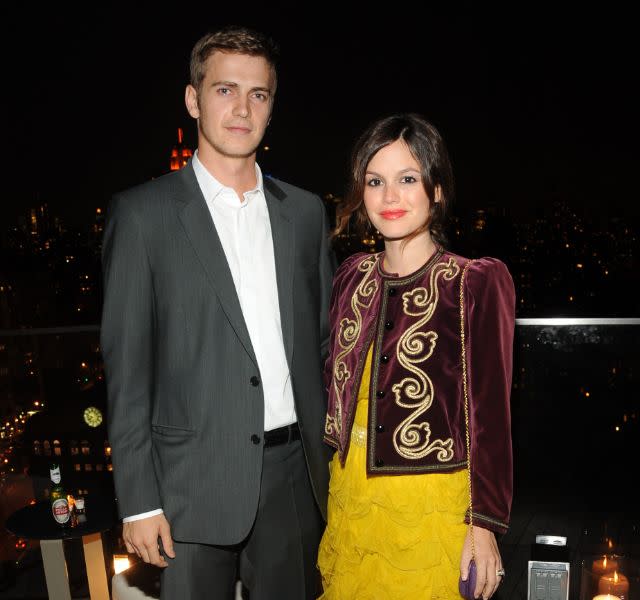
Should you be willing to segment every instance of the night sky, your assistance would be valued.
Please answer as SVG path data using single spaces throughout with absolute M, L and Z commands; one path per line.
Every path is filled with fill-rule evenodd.
M 351 143 L 371 120 L 395 111 L 420 111 L 441 130 L 449 147 L 457 179 L 457 210 L 494 204 L 508 207 L 518 219 L 536 215 L 561 198 L 582 212 L 638 218 L 640 211 L 636 180 L 638 169 L 638 36 L 630 16 L 607 2 L 598 11 L 586 12 L 584 3 L 562 13 L 552 3 L 489 11 L 478 3 L 459 3 L 445 11 L 428 9 L 428 4 L 393 2 L 375 11 L 371 4 L 343 3 L 233 3 L 238 9 L 222 9 L 219 3 L 176 3 L 162 15 L 155 3 L 133 11 L 120 2 L 72 9 L 61 6 L 13 8 L 2 19 L 3 94 L 1 102 L 4 176 L 0 217 L 4 220 L 39 202 L 48 202 L 53 212 L 81 224 L 114 192 L 165 173 L 178 126 L 184 128 L 187 144 L 196 147 L 195 122 L 188 116 L 183 102 L 191 46 L 207 29 L 229 24 L 246 24 L 270 33 L 280 44 L 282 55 L 275 111 L 265 141 L 272 149 L 268 161 L 273 175 L 321 194 L 343 192 Z

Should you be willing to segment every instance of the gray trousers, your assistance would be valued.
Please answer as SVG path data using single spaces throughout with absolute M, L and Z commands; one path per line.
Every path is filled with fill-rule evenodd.
M 319 595 L 319 577 L 316 566 L 317 552 L 324 525 L 312 492 L 301 442 L 297 441 L 265 448 L 259 505 L 254 525 L 249 535 L 242 543 L 232 547 L 174 542 L 176 559 L 168 559 L 169 566 L 163 570 L 161 578 L 161 600 L 232 600 L 235 596 L 234 590 L 237 579 L 242 581 L 245 596 L 250 600 L 312 600 Z

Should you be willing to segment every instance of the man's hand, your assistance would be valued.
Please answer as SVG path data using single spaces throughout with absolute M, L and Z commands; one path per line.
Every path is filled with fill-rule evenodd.
M 149 563 L 159 567 L 167 567 L 168 563 L 160 552 L 158 540 L 160 539 L 164 554 L 171 558 L 175 558 L 175 554 L 170 530 L 170 526 L 163 513 L 138 520 L 123 523 L 123 537 L 128 552 L 137 554 L 145 563 Z

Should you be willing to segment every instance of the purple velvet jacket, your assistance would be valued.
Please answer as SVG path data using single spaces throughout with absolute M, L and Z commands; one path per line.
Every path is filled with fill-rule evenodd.
M 347 455 L 359 386 L 368 349 L 373 341 L 367 439 L 367 471 L 369 475 L 450 472 L 467 467 L 465 404 L 462 364 L 462 330 L 464 326 L 471 461 L 473 521 L 480 526 L 503 534 L 508 528 L 512 497 L 512 462 L 510 400 L 515 304 L 514 284 L 505 264 L 494 258 L 470 260 L 439 249 L 420 270 L 403 278 L 382 271 L 382 254 L 356 254 L 343 261 L 335 275 L 330 312 L 331 338 L 324 376 L 329 398 L 324 440 L 336 448 L 343 463 Z

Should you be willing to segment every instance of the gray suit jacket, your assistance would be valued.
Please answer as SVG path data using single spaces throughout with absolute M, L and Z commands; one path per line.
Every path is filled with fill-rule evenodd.
M 119 510 L 122 517 L 163 507 L 171 526 L 175 540 L 225 545 L 240 542 L 250 531 L 258 506 L 264 445 L 253 443 L 252 436 L 263 438 L 264 401 L 258 366 L 222 246 L 190 163 L 183 169 L 114 196 L 109 208 L 103 243 L 104 298 L 101 337 L 108 392 L 108 424 Z M 328 338 L 327 318 L 334 262 L 328 246 L 326 213 L 318 196 L 265 176 L 264 184 L 272 231 L 283 336 L 306 459 L 318 506 L 326 518 L 329 448 L 322 442 L 326 403 L 321 371 Z

